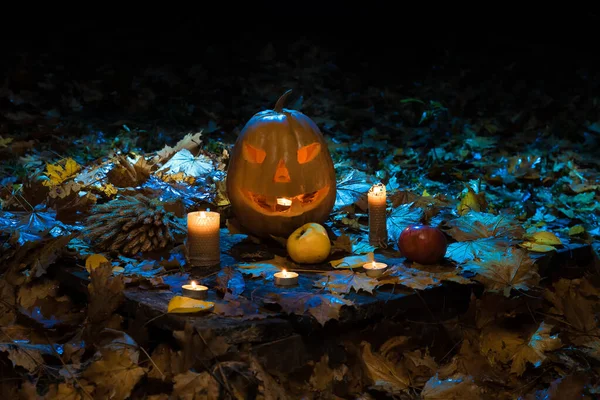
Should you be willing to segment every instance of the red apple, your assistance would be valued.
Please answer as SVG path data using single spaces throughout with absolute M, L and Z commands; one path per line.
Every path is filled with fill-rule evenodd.
M 447 240 L 443 232 L 439 229 L 431 226 L 423 225 L 413 225 L 404 229 L 400 235 L 398 241 L 398 247 L 403 256 L 412 261 L 422 264 L 434 264 L 440 262 L 445 255 L 447 248 Z

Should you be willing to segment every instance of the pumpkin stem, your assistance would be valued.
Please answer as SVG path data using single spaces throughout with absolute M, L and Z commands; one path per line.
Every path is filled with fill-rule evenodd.
M 275 105 L 274 110 L 275 112 L 280 113 L 282 112 L 283 107 L 285 104 L 287 100 L 287 99 L 292 91 L 293 90 L 289 89 L 279 98 Z

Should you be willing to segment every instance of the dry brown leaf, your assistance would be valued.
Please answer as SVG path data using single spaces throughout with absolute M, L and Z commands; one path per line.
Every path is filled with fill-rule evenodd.
M 199 148 L 202 142 L 201 139 L 202 131 L 194 134 L 190 133 L 186 135 L 173 147 L 166 145 L 164 148 L 157 152 L 157 156 L 153 159 L 158 163 L 162 164 L 168 161 L 174 154 L 183 149 L 186 149 L 192 152 Z
M 528 341 L 521 346 L 514 355 L 511 368 L 511 373 L 515 373 L 520 376 L 524 373 L 528 362 L 532 364 L 536 367 L 540 366 L 546 358 L 545 352 L 556 350 L 562 346 L 561 341 L 557 334 L 551 336 L 551 332 L 554 326 L 542 322 L 537 329 L 531 336 Z
M 123 300 L 123 291 L 125 287 L 122 275 L 113 276 L 111 263 L 103 263 L 91 271 L 90 276 L 90 284 L 88 284 L 89 299 L 88 312 L 88 318 L 92 324 L 97 324 L 108 320 L 119 306 Z
M 589 288 L 591 285 L 582 282 L 586 280 L 573 279 L 575 280 L 561 279 L 553 284 L 554 290 L 545 289 L 544 296 L 553 306 L 550 311 L 553 314 L 558 315 L 563 317 L 568 327 L 580 333 L 584 333 L 588 334 L 596 330 L 598 327 L 595 316 L 594 308 L 597 303 L 597 296 Z
M 399 365 L 395 365 L 379 354 L 372 352 L 370 343 L 362 341 L 361 345 L 362 351 L 362 359 L 368 375 L 372 382 L 372 387 L 378 390 L 382 390 L 389 393 L 396 394 L 400 393 L 409 388 L 410 384 L 410 378 L 408 372 Z
M 36 302 L 37 300 L 44 299 L 47 297 L 56 297 L 59 286 L 59 282 L 52 280 L 41 282 L 37 282 L 26 285 L 20 287 L 18 293 L 18 301 L 21 307 L 28 309 L 32 307 Z
M 441 285 L 445 281 L 452 281 L 461 284 L 472 284 L 470 280 L 459 275 L 459 271 L 455 269 L 449 271 L 445 268 L 433 266 L 424 266 L 413 263 L 413 267 L 406 267 L 403 265 L 394 266 L 386 273 L 378 279 L 378 286 L 382 286 L 390 284 L 394 285 L 398 284 L 412 289 L 423 290 Z
M 3 301 L 0 301 L 0 326 L 6 327 L 12 325 L 16 319 L 16 315 L 15 311 L 16 301 L 15 288 L 4 279 L 0 279 L 0 297 Z
M 313 389 L 319 391 L 323 391 L 331 387 L 333 380 L 333 370 L 329 366 L 329 357 L 326 352 L 321 358 L 315 365 L 311 376 L 309 380 L 309 383 Z
M 487 397 L 483 395 L 482 389 L 476 385 L 472 377 L 460 374 L 451 377 L 441 381 L 436 374 L 426 384 L 421 394 L 421 398 L 424 400 L 483 400 Z
M 126 400 L 130 395 L 132 390 L 146 372 L 144 368 L 140 367 L 132 362 L 130 357 L 125 352 L 106 350 L 101 352 L 101 358 L 91 363 L 87 369 L 83 372 L 83 376 L 96 386 L 96 394 L 97 398 L 108 398 L 116 400 Z
M 173 390 L 173 394 L 177 399 L 184 400 L 199 400 L 207 398 L 209 382 L 212 379 L 208 372 L 197 373 L 192 371 L 188 371 L 177 375 L 173 378 L 174 383 Z
M 480 351 L 488 360 L 491 365 L 495 365 L 499 363 L 506 364 L 510 362 L 518 350 L 525 342 L 519 333 L 496 327 L 489 327 L 481 331 L 480 338 Z
M 152 353 L 151 357 L 153 362 L 151 363 L 149 372 L 148 373 L 148 378 L 170 381 L 174 376 L 186 371 L 184 370 L 184 358 L 182 352 L 173 350 L 170 346 L 164 343 L 160 343 Z
M 267 373 L 255 356 L 250 356 L 250 368 L 256 372 L 256 376 L 262 383 L 264 400 L 291 400 L 286 391 L 271 375 Z
M 280 305 L 284 312 L 299 315 L 303 315 L 307 312 L 311 315 L 322 325 L 331 319 L 338 319 L 343 306 L 351 306 L 353 303 L 349 300 L 333 294 L 314 294 L 310 292 L 281 292 L 283 293 L 272 294 L 264 300 L 265 302 L 276 303 Z
M 85 380 L 78 380 L 78 385 L 74 385 L 69 383 L 64 383 L 52 384 L 46 394 L 42 399 L 45 400 L 85 400 L 90 399 L 94 392 L 94 386 L 87 384 Z
M 40 352 L 40 351 L 33 348 L 27 348 L 11 344 L 0 344 L 0 352 L 8 352 L 8 357 L 12 362 L 13 366 L 17 366 L 25 368 L 28 372 L 33 373 L 40 367 L 44 365 L 44 361 Z

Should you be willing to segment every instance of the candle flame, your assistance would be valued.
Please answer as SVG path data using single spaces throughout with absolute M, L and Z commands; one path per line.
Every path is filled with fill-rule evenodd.
M 193 289 L 195 289 L 197 285 L 195 281 L 191 281 L 192 290 Z
M 376 263 L 373 259 L 372 263 L 372 267 L 375 268 L 376 267 Z
M 206 214 L 203 210 L 202 212 L 201 210 L 199 218 L 203 219 L 206 218 Z
M 283 277 L 287 277 L 288 273 L 286 269 L 283 269 L 282 273 Z
M 283 206 L 288 206 L 288 207 L 292 205 L 292 200 L 284 197 L 282 197 L 276 199 L 277 204 Z

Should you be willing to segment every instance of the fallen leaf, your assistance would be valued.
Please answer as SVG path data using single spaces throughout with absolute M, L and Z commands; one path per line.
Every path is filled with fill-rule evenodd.
M 452 281 L 461 284 L 472 284 L 471 280 L 460 276 L 456 270 L 447 271 L 441 268 L 437 272 L 435 266 L 423 266 L 413 263 L 413 267 L 407 267 L 403 265 L 394 266 L 385 274 L 378 278 L 378 286 L 383 286 L 389 284 L 395 285 L 398 284 L 412 289 L 423 290 L 441 285 L 445 281 Z M 425 268 L 420 269 L 416 267 Z
M 481 192 L 476 194 L 471 186 L 467 186 L 467 192 L 462 198 L 457 208 L 458 214 L 462 216 L 472 211 L 481 212 L 487 211 L 488 204 L 485 197 L 485 193 Z
M 56 164 L 46 164 L 46 175 L 49 179 L 43 182 L 45 186 L 50 186 L 57 185 L 62 183 L 66 180 L 75 177 L 81 169 L 81 167 L 76 161 L 71 158 L 66 159 L 61 161 Z
M 525 372 L 527 363 L 533 364 L 536 368 L 540 366 L 546 358 L 545 353 L 559 348 L 563 345 L 557 334 L 553 335 L 550 334 L 554 326 L 542 322 L 537 329 L 531 336 L 528 341 L 519 347 L 513 357 L 511 369 L 511 373 L 516 373 L 519 377 Z
M 40 351 L 34 348 L 28 348 L 25 346 L 21 346 L 10 344 L 0 344 L 0 352 L 8 352 L 8 357 L 11 361 L 13 365 L 25 368 L 28 372 L 32 373 L 45 364 Z
M 109 351 L 101 351 L 101 357 L 97 360 L 93 362 L 84 370 L 83 375 L 88 380 L 96 385 L 96 394 L 97 398 L 108 398 L 116 400 L 124 400 L 129 398 L 132 390 L 146 372 L 145 369 L 132 362 L 130 358 L 126 353 L 107 350 Z
M 88 308 L 88 317 L 93 324 L 100 324 L 109 319 L 119 306 L 124 298 L 123 292 L 125 285 L 122 276 L 114 276 L 112 272 L 112 266 L 108 263 L 102 263 L 96 268 L 91 270 L 90 275 L 90 282 L 88 285 L 89 301 Z
M 214 167 L 211 159 L 202 154 L 195 156 L 187 149 L 182 149 L 172 156 L 168 162 L 158 169 L 157 173 L 168 174 L 176 174 L 181 172 L 188 176 L 194 177 L 196 178 L 201 177 L 213 171 Z
M 206 311 L 209 311 L 214 308 L 214 303 L 186 297 L 180 296 L 175 296 L 169 301 L 168 308 L 168 313 L 194 313 Z
M 208 399 L 207 395 L 208 393 L 208 387 L 211 377 L 208 372 L 197 373 L 190 370 L 184 373 L 176 375 L 173 379 L 174 384 L 173 387 L 173 395 L 182 400 L 195 400 Z
M 538 231 L 534 233 L 526 236 L 529 242 L 541 245 L 549 245 L 553 246 L 558 245 L 562 245 L 561 241 L 554 233 L 547 231 Z
M 455 375 L 446 379 L 439 379 L 436 373 L 425 385 L 421 394 L 421 398 L 424 400 L 482 400 L 485 398 L 482 394 L 482 389 L 476 385 L 472 377 L 460 374 Z
M 473 279 L 480 281 L 485 285 L 487 290 L 494 291 L 501 291 L 508 297 L 512 289 L 517 290 L 527 290 L 538 285 L 540 277 L 537 271 L 537 266 L 534 261 L 525 251 L 514 248 L 510 248 L 506 252 L 496 251 L 480 255 L 479 261 L 472 260 L 463 265 L 461 269 L 478 274 Z
M 167 145 L 164 148 L 157 152 L 157 156 L 155 157 L 155 161 L 162 163 L 166 162 L 172 156 L 176 153 L 183 149 L 187 149 L 188 151 L 192 151 L 198 149 L 202 142 L 200 138 L 201 138 L 202 132 L 198 132 L 193 134 L 191 133 L 186 134 L 173 148 Z
M 370 343 L 363 341 L 361 345 L 362 350 L 361 354 L 363 363 L 367 373 L 372 382 L 372 387 L 378 390 L 382 390 L 388 393 L 394 394 L 398 394 L 409 388 L 410 384 L 410 378 L 407 370 L 393 364 L 381 355 L 372 352 Z
M 52 280 L 41 282 L 36 282 L 28 285 L 20 286 L 18 293 L 18 301 L 21 306 L 26 309 L 30 308 L 39 300 L 44 299 L 47 297 L 55 297 L 57 294 L 59 286 L 59 282 Z
M 245 282 L 242 273 L 236 269 L 232 267 L 226 267 L 221 269 L 217 275 L 216 281 L 216 285 L 215 289 L 223 293 L 231 293 L 234 297 L 242 294 L 245 289 Z
M 352 306 L 352 302 L 339 296 L 332 294 L 314 294 L 310 292 L 283 292 L 270 294 L 264 301 L 268 303 L 274 303 L 279 304 L 284 312 L 291 314 L 302 315 L 308 313 L 314 317 L 321 325 L 325 325 L 326 322 L 332 319 L 339 319 L 341 308 L 344 306 Z
M 353 204 L 367 194 L 372 185 L 370 177 L 366 173 L 352 168 L 346 175 L 337 180 L 336 198 L 334 206 L 336 210 Z
M 408 226 L 418 224 L 421 220 L 424 214 L 423 208 L 413 207 L 414 203 L 409 203 L 407 204 L 403 204 L 393 209 L 387 218 L 387 223 L 388 239 L 396 243 L 402 231 Z
M 331 266 L 337 269 L 347 269 L 360 268 L 366 263 L 368 263 L 374 260 L 374 252 L 370 252 L 364 255 L 352 256 L 348 256 L 337 260 L 333 260 L 329 262 Z
M 540 253 L 545 253 L 549 252 L 556 251 L 556 248 L 550 245 L 540 244 L 526 241 L 519 244 L 519 247 L 521 247 L 530 251 Z
M 94 392 L 94 386 L 89 384 L 84 380 L 80 379 L 77 383 L 77 385 L 68 383 L 60 383 L 51 385 L 47 393 L 43 396 L 42 400 L 89 400 Z
M 315 365 L 313 371 L 309 380 L 309 383 L 313 389 L 318 391 L 322 391 L 328 388 L 332 385 L 334 376 L 333 375 L 333 370 L 329 366 L 329 357 L 326 352 L 321 358 Z
M 340 294 L 344 294 L 349 293 L 352 289 L 357 292 L 361 290 L 372 293 L 379 283 L 377 279 L 371 278 L 362 273 L 356 273 L 352 271 L 341 270 L 339 271 L 329 271 L 323 274 L 325 276 L 314 283 L 314 287 L 323 288 L 327 289 L 333 293 Z

